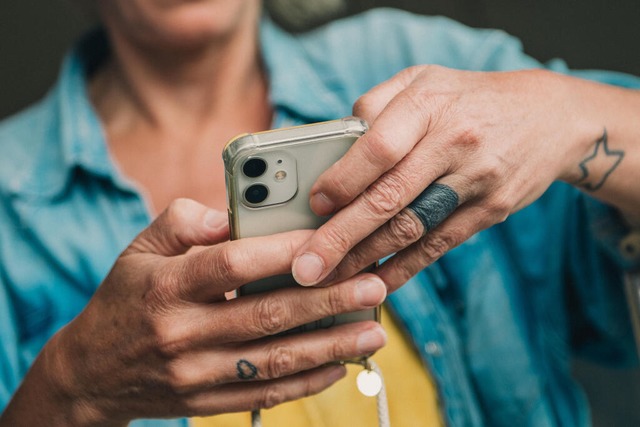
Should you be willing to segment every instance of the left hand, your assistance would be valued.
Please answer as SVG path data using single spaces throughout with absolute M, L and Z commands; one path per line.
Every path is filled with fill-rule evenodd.
M 346 155 L 319 178 L 312 189 L 311 207 L 317 214 L 326 215 L 337 212 L 297 253 L 293 266 L 294 275 L 300 284 L 307 286 L 330 282 L 350 276 L 375 261 L 392 253 L 397 254 L 382 265 L 377 272 L 392 292 L 420 270 L 479 231 L 505 220 L 507 216 L 533 202 L 558 178 L 573 182 L 580 180 L 579 159 L 584 159 L 593 148 L 592 143 L 604 128 L 581 119 L 566 81 L 575 79 L 541 70 L 486 73 L 451 70 L 433 66 L 420 66 L 407 69 L 363 95 L 354 106 L 354 114 L 367 120 L 371 126 Z M 426 189 L 419 199 L 422 206 L 404 209 Z

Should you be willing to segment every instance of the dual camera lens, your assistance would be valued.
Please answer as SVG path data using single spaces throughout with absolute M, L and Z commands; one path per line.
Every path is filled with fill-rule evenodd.
M 244 197 L 247 202 L 251 204 L 258 204 L 263 202 L 268 197 L 269 191 L 265 185 L 257 183 L 249 186 L 244 193 Z M 242 169 L 245 175 L 250 178 L 257 178 L 264 174 L 267 168 L 267 164 L 263 159 L 257 158 L 251 158 L 244 163 Z

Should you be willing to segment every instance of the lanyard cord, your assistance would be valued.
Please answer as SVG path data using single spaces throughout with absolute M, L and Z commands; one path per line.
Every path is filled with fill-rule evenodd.
M 390 427 L 388 403 L 384 381 L 380 368 L 372 359 L 365 359 L 364 362 L 358 364 L 363 365 L 365 369 L 373 371 L 378 374 L 382 382 L 381 388 L 379 392 L 376 396 L 377 410 L 379 427 Z M 252 411 L 251 416 L 251 427 L 262 427 L 261 415 L 259 409 L 257 409 Z

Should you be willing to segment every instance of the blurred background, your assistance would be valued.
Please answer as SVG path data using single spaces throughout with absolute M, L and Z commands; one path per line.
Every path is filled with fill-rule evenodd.
M 291 31 L 304 31 L 336 17 L 355 13 L 372 7 L 387 6 L 410 10 L 417 13 L 446 15 L 474 27 L 500 28 L 522 39 L 527 53 L 542 61 L 557 57 L 565 59 L 572 68 L 597 68 L 622 71 L 640 76 L 640 24 L 640 0 L 605 0 L 403 0 L 389 1 L 355 0 L 348 1 L 336 0 L 311 1 L 299 0 L 270 0 L 268 5 L 277 21 Z M 41 97 L 55 80 L 62 56 L 75 39 L 92 25 L 91 19 L 72 6 L 69 0 L 5 0 L 0 3 L 0 119 L 18 111 Z M 574 364 L 576 374 L 585 387 L 593 408 L 593 424 L 598 427 L 623 427 L 640 426 L 640 371 L 608 369 L 596 366 L 584 361 L 576 360 Z

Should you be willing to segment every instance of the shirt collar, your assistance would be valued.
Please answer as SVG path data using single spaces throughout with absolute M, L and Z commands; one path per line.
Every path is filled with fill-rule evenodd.
M 64 59 L 57 83 L 43 104 L 48 111 L 53 122 L 42 135 L 33 134 L 47 141 L 36 154 L 30 169 L 27 164 L 22 177 L 14 188 L 17 192 L 35 196 L 53 197 L 63 191 L 76 168 L 91 174 L 107 178 L 124 188 L 131 189 L 131 184 L 117 172 L 110 157 L 103 128 L 89 98 L 87 77 L 107 58 L 109 51 L 108 41 L 104 32 L 99 30 L 86 34 Z M 267 16 L 261 22 L 260 37 L 262 56 L 269 78 L 270 100 L 275 110 L 294 120 L 280 121 L 280 124 L 328 120 L 344 115 L 344 104 L 332 89 L 332 76 L 328 73 L 322 74 L 313 64 L 304 48 L 303 42 L 297 37 L 277 27 Z M 59 141 L 50 141 L 53 137 Z
M 263 60 L 266 66 L 269 78 L 271 103 L 277 109 L 283 110 L 305 122 L 323 121 L 345 115 L 345 104 L 339 97 L 334 89 L 337 85 L 331 72 L 325 68 L 321 69 L 305 50 L 304 43 L 305 36 L 295 36 L 283 30 L 273 23 L 268 17 L 264 17 L 261 27 L 260 41 Z
M 63 65 L 59 85 L 59 95 L 57 99 L 58 109 L 60 116 L 60 139 L 62 148 L 63 160 L 68 170 L 76 166 L 99 176 L 110 176 L 114 172 L 108 151 L 104 131 L 97 115 L 89 99 L 87 76 L 91 75 L 93 71 L 108 55 L 108 45 L 106 37 L 102 31 L 96 31 L 85 36 L 66 59 Z
M 100 30 L 88 34 L 65 56 L 57 82 L 45 99 L 32 110 L 25 113 L 31 119 L 25 123 L 30 126 L 23 138 L 33 138 L 34 151 L 13 184 L 11 189 L 15 194 L 27 197 L 39 197 L 52 198 L 63 192 L 76 169 L 81 169 L 97 176 L 118 178 L 108 152 L 105 135 L 97 115 L 90 102 L 87 87 L 87 76 L 94 69 L 98 62 L 105 59 L 108 46 L 104 35 Z

